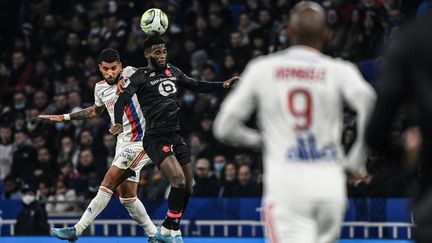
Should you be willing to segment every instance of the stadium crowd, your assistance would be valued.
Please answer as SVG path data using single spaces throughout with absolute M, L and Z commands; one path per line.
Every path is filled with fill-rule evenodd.
M 59 202 L 93 198 L 97 192 L 98 186 L 114 155 L 116 138 L 108 133 L 110 122 L 107 114 L 92 120 L 57 123 L 43 122 L 36 117 L 41 114 L 62 114 L 76 111 L 93 104 L 93 88 L 101 78 L 98 68 L 98 53 L 106 47 L 118 49 L 124 65 L 146 66 L 141 47 L 145 38 L 140 28 L 140 16 L 148 8 L 155 7 L 164 10 L 169 16 L 170 26 L 165 36 L 168 43 L 169 61 L 194 78 L 211 81 L 222 80 L 240 73 L 251 58 L 286 48 L 288 41 L 284 34 L 283 24 L 290 9 L 298 0 L 222 0 L 202 1 L 190 0 L 150 1 L 128 0 L 61 0 L 25 0 L 11 2 L 2 12 L 2 18 L 9 19 L 1 34 L 0 65 L 0 181 L 3 199 L 20 199 L 20 185 L 31 182 L 36 187 L 39 198 L 47 202 L 46 209 L 50 212 L 66 212 L 74 209 L 73 204 Z M 183 136 L 187 137 L 192 153 L 195 176 L 194 197 L 259 197 L 262 193 L 262 168 L 260 152 L 230 148 L 218 143 L 212 135 L 212 123 L 225 92 L 217 92 L 205 95 L 197 95 L 186 90 L 180 98 L 182 107 L 181 118 Z M 405 21 L 428 10 L 431 1 L 409 0 L 331 0 L 321 1 L 327 12 L 327 22 L 333 33 L 325 48 L 326 53 L 356 62 L 365 78 L 376 88 L 379 58 L 386 43 L 394 36 Z M 368 165 L 370 176 L 364 179 L 350 181 L 349 193 L 353 196 L 404 196 L 414 175 L 395 163 L 383 163 L 380 155 L 371 155 Z M 142 170 L 139 193 L 140 197 L 161 198 L 166 196 L 168 184 L 153 165 Z M 355 138 L 355 115 L 346 109 L 344 120 L 345 126 L 342 141 L 347 151 Z M 252 117 L 251 126 L 256 125 Z

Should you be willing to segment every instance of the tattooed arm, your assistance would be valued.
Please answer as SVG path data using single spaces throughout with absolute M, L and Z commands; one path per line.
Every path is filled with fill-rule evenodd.
M 40 115 L 39 118 L 46 120 L 57 122 L 61 122 L 69 120 L 82 120 L 91 119 L 101 115 L 105 108 L 105 106 L 97 106 L 95 103 L 94 105 L 86 108 L 80 111 L 72 113 L 60 115 Z

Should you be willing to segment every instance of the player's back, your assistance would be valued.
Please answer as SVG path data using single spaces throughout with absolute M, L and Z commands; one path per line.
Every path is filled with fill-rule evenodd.
M 357 91 L 362 92 L 369 88 L 352 64 L 326 56 L 311 48 L 296 46 L 283 51 L 257 60 L 250 68 L 254 68 L 256 86 L 252 92 L 256 92 L 259 119 L 265 147 L 264 151 L 265 168 L 267 177 L 265 179 L 267 192 L 283 185 L 285 190 L 299 190 L 304 196 L 306 191 L 314 194 L 327 194 L 329 193 L 318 188 L 333 188 L 338 191 L 343 189 L 344 174 L 342 164 L 346 160 L 340 143 L 342 130 L 342 118 L 344 102 L 353 103 L 356 97 L 349 97 L 350 94 L 355 95 Z M 302 183 L 303 187 L 298 187 L 298 183 Z M 292 184 L 283 182 L 293 182 Z

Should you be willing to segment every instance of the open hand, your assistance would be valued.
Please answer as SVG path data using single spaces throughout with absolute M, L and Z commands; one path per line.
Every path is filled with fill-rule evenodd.
M 64 116 L 62 115 L 40 115 L 37 117 L 43 120 L 58 122 L 64 122 L 65 120 L 64 121 Z
M 240 78 L 241 77 L 235 76 L 233 77 L 232 77 L 229 79 L 225 81 L 224 80 L 223 87 L 227 89 L 229 88 L 237 82 Z
M 123 132 L 123 125 L 121 124 L 115 123 L 117 124 L 113 124 L 111 128 L 110 127 L 109 132 L 113 135 L 117 135 Z

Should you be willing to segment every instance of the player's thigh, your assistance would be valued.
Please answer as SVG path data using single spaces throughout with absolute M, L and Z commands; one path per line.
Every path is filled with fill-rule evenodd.
M 115 188 L 127 178 L 127 170 L 123 169 L 121 169 L 115 166 L 111 166 L 108 170 L 104 177 L 103 182 L 102 180 L 101 186 L 105 187 L 111 190 L 115 190 Z
M 164 159 L 160 165 L 160 170 L 163 176 L 165 176 L 168 180 L 172 186 L 181 187 L 185 187 L 186 185 L 186 180 L 182 168 L 174 155 L 170 155 Z
M 131 172 L 131 176 L 127 178 L 127 181 L 132 182 L 138 183 L 140 179 L 141 169 L 145 166 L 151 163 L 151 161 L 149 157 L 145 152 L 144 150 L 141 150 L 141 152 L 137 154 L 137 155 L 129 168 L 129 169 Z
M 312 217 L 311 211 L 314 206 L 308 203 L 298 201 L 294 202 L 288 201 L 277 201 L 279 202 L 267 203 L 263 211 L 263 216 L 266 228 L 266 236 L 269 243 L 290 243 L 294 242 L 311 243 L 316 243 L 316 237 L 317 231 L 315 222 Z
M 143 146 L 145 151 L 153 163 L 156 164 L 159 169 L 161 165 L 164 160 L 169 156 L 170 156 L 174 155 L 173 148 L 173 146 L 170 140 L 169 135 L 169 134 L 165 135 L 161 135 L 159 136 L 151 135 L 146 135 L 144 138 Z
M 138 183 L 126 180 L 127 181 L 122 182 L 118 187 L 117 190 L 120 196 L 120 198 L 133 198 L 137 196 Z
M 346 208 L 346 200 L 338 199 L 333 201 L 323 202 L 318 202 L 316 206 L 317 208 L 316 218 L 317 224 L 317 233 L 318 243 L 330 243 L 335 242 L 340 232 Z
M 191 163 L 191 153 L 189 148 L 186 142 L 183 137 L 179 134 L 175 133 L 172 137 L 173 150 L 175 155 L 181 166 Z

